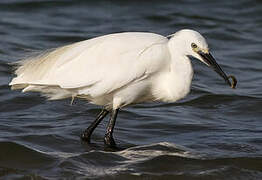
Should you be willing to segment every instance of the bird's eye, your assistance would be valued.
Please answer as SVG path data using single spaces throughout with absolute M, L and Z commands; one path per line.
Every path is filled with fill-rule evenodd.
M 197 48 L 197 45 L 194 43 L 192 43 L 191 46 L 193 49 Z

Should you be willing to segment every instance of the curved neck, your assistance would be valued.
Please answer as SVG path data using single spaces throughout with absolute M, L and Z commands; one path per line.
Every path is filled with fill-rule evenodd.
M 158 100 L 160 100 L 166 102 L 174 102 L 186 96 L 190 91 L 191 83 L 193 75 L 193 70 L 190 59 L 185 55 L 180 54 L 175 51 L 171 52 L 170 53 L 170 63 L 168 67 L 165 72 L 159 74 L 159 75 L 156 80 L 156 82 L 153 86 L 153 96 Z
M 180 96 L 179 99 L 180 99 L 184 97 L 190 92 L 191 84 L 193 76 L 193 70 L 191 62 L 191 60 L 184 54 L 180 52 L 184 52 L 182 51 L 178 51 L 182 49 L 178 49 L 181 47 L 179 47 L 176 52 L 176 48 L 173 47 L 172 49 L 175 49 L 171 52 L 170 53 L 171 58 L 170 69 L 170 74 L 173 78 L 174 84 L 174 91 Z
M 182 41 L 172 39 L 168 41 L 168 46 L 170 53 L 171 64 L 170 65 L 172 73 L 178 78 L 185 81 L 188 80 L 190 81 L 190 85 L 191 83 L 191 82 L 193 74 L 193 70 L 191 62 L 192 61 L 188 58 L 186 49 L 182 48 L 184 47 Z
M 193 71 L 192 65 L 190 60 L 187 56 L 183 55 L 176 55 L 176 53 L 172 53 L 174 54 L 171 54 L 171 62 L 170 66 L 171 68 L 171 72 L 177 76 L 182 77 L 180 76 L 184 77 L 183 80 L 185 80 L 188 78 L 192 79 Z M 184 79 L 185 77 L 186 79 Z

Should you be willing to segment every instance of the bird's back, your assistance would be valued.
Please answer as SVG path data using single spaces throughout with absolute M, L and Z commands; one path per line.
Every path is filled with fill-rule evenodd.
M 42 54 L 38 56 L 32 57 L 20 62 L 15 73 L 17 75 L 10 83 L 13 89 L 23 89 L 23 91 L 39 91 L 45 94 L 51 99 L 59 99 L 77 95 L 81 92 L 94 97 L 102 95 L 104 93 L 109 93 L 124 86 L 130 82 L 140 78 L 150 71 L 154 71 L 155 65 L 148 68 L 148 64 L 158 63 L 160 59 L 166 55 L 166 45 L 167 39 L 161 35 L 150 33 L 144 33 L 134 32 L 132 33 L 121 33 L 111 34 L 83 41 L 55 49 Z M 147 50 L 154 53 L 147 53 Z M 137 59 L 144 59 L 142 61 Z

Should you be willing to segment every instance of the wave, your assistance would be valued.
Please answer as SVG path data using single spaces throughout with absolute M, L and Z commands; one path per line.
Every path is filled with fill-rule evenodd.
M 50 166 L 54 161 L 54 157 L 52 157 L 46 154 L 36 151 L 36 150 L 21 144 L 15 142 L 5 141 L 4 142 L 0 142 L 0 167 L 12 168 L 21 169 L 36 169 L 41 167 Z
M 185 147 L 167 142 L 131 147 L 120 151 L 112 151 L 92 150 L 87 152 L 79 153 L 51 152 L 39 150 L 30 146 L 12 142 L 0 142 L 1 155 L 0 156 L 0 177 L 6 177 L 10 174 L 17 174 L 25 176 L 30 176 L 29 170 L 36 169 L 34 176 L 48 179 L 57 178 L 70 178 L 78 177 L 96 179 L 107 178 L 111 179 L 134 178 L 141 179 L 145 178 L 150 179 L 160 179 L 164 178 L 171 179 L 177 178 L 180 179 L 202 179 L 219 178 L 234 179 L 247 177 L 252 178 L 262 177 L 262 157 L 211 157 L 207 155 L 199 153 Z

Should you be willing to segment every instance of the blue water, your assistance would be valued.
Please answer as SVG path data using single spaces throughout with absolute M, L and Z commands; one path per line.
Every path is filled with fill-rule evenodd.
M 141 1 L 99 0 L 95 1 L 65 0 L 1 0 L 0 5 L 0 179 L 180 179 L 217 179 L 262 179 L 262 72 L 262 50 L 262 2 L 257 0 L 222 1 L 203 1 L 199 0 L 171 1 Z M 207 39 L 213 55 L 226 73 L 234 75 L 238 80 L 237 90 L 230 89 L 218 75 L 201 63 L 193 61 L 195 72 L 191 94 L 184 99 L 175 103 L 155 103 L 139 104 L 122 109 L 117 119 L 114 135 L 116 141 L 120 149 L 116 151 L 104 147 L 103 140 L 107 121 L 103 121 L 93 134 L 91 145 L 81 141 L 79 135 L 93 120 L 101 108 L 79 99 L 71 106 L 70 99 L 59 101 L 48 101 L 36 93 L 22 93 L 18 91 L 11 91 L 8 84 L 12 77 L 12 67 L 9 63 L 14 62 L 35 51 L 49 49 L 98 36 L 115 32 L 132 31 L 140 31 L 153 32 L 165 35 L 171 34 L 183 28 L 190 28 L 201 32 Z

